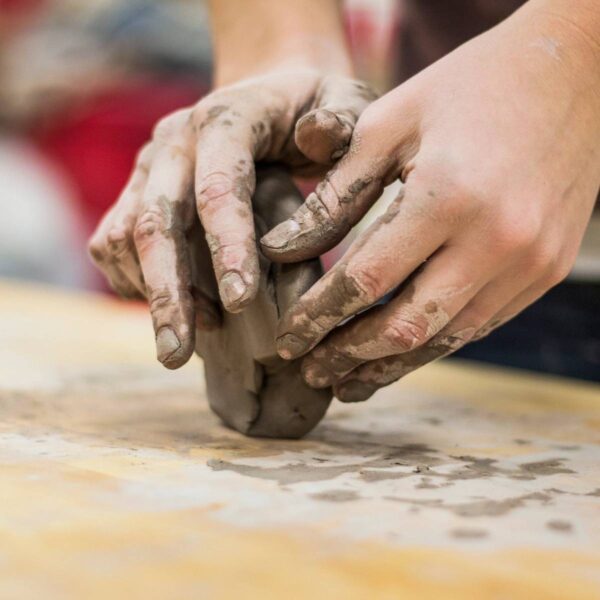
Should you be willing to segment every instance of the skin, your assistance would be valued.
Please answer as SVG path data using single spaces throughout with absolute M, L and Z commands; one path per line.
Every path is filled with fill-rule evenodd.
M 567 275 L 573 264 L 600 186 L 600 4 L 586 0 L 570 3 L 532 0 L 499 26 L 474 39 L 373 103 L 358 120 L 348 154 L 335 166 L 296 214 L 262 238 L 263 251 L 274 261 L 295 261 L 319 254 L 341 240 L 378 198 L 384 186 L 399 178 L 404 188 L 382 217 L 367 229 L 341 260 L 286 313 L 279 326 L 278 352 L 288 360 L 306 354 L 303 365 L 305 380 L 314 387 L 332 386 L 339 400 L 362 401 L 379 388 L 493 330 L 524 309 Z
M 337 3 L 302 0 L 293 9 L 284 11 L 268 2 L 257 1 L 253 11 L 238 0 L 221 0 L 212 4 L 213 29 L 215 33 L 216 89 L 193 106 L 168 115 L 155 126 L 151 142 L 140 152 L 132 176 L 116 203 L 102 220 L 89 243 L 90 254 L 116 291 L 124 297 L 147 297 L 154 326 L 158 359 L 169 369 L 185 364 L 194 350 L 195 331 L 220 326 L 219 304 L 194 287 L 191 277 L 188 237 L 199 217 L 206 234 L 222 305 L 226 311 L 239 312 L 255 298 L 259 281 L 258 259 L 251 199 L 255 188 L 255 161 L 277 162 L 296 175 L 320 175 L 347 151 L 356 120 L 375 95 L 366 85 L 351 78 L 342 35 Z M 260 18 L 265 12 L 276 14 L 286 22 L 283 33 L 274 21 Z M 274 61 L 270 44 L 278 44 L 286 60 Z M 313 39 L 325 39 L 323 28 L 330 31 L 330 42 L 321 48 Z M 301 55 L 298 48 L 311 48 L 311 56 Z M 314 10 L 320 10 L 323 19 L 314 20 Z
M 218 310 L 187 282 L 185 233 L 198 212 L 207 232 L 222 301 L 227 310 L 239 310 L 252 299 L 257 285 L 249 200 L 253 187 L 253 160 L 280 160 L 296 172 L 314 171 L 342 155 L 356 121 L 349 150 L 292 219 L 263 238 L 262 251 L 274 261 L 291 262 L 318 255 L 340 240 L 378 198 L 384 186 L 399 178 L 406 185 L 382 218 L 362 234 L 341 262 L 286 312 L 278 331 L 279 354 L 287 359 L 303 355 L 305 379 L 316 387 L 332 385 L 340 400 L 365 400 L 374 390 L 500 326 L 566 276 L 574 260 L 599 187 L 600 169 L 597 142 L 600 137 L 600 5 L 594 0 L 532 0 L 503 24 L 472 40 L 371 105 L 355 122 L 371 96 L 362 85 L 352 87 L 336 2 L 313 0 L 284 3 L 254 0 L 249 12 L 245 0 L 220 0 L 212 3 L 217 75 L 215 92 L 191 109 L 176 114 L 158 125 L 152 144 L 142 152 L 132 180 L 92 241 L 91 253 L 122 294 L 148 294 L 157 334 L 159 358 L 170 368 L 183 364 L 193 350 L 193 318 L 218 323 Z M 345 91 L 323 94 L 324 88 Z

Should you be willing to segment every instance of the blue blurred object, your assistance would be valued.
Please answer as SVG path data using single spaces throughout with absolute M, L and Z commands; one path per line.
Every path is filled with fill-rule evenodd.
M 549 291 L 546 295 L 515 318 L 482 340 L 466 346 L 453 356 L 464 358 L 594 381 L 600 381 L 600 283 L 578 282 L 567 281 Z

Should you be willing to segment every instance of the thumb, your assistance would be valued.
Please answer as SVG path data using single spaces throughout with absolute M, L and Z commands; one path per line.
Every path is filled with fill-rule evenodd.
M 292 217 L 279 224 L 261 239 L 262 252 L 270 259 L 276 262 L 294 262 L 318 256 L 336 245 L 365 214 L 380 196 L 384 188 L 399 176 L 404 166 L 412 160 L 418 151 L 419 143 L 416 131 L 417 114 L 408 95 L 400 87 L 369 105 L 359 118 L 353 131 L 350 149 L 333 167 Z
M 298 120 L 295 129 L 295 142 L 300 151 L 310 160 L 318 164 L 329 165 L 342 156 L 347 151 L 355 124 L 363 110 L 376 98 L 376 94 L 365 83 L 344 77 L 336 76 L 329 76 L 324 78 L 318 91 L 316 107 Z
M 270 259 L 276 262 L 294 262 L 316 257 L 335 246 L 361 218 L 382 193 L 387 169 L 383 162 L 370 160 L 351 151 L 338 162 L 317 187 L 306 199 L 303 205 L 289 218 L 278 225 L 261 239 L 262 252 Z

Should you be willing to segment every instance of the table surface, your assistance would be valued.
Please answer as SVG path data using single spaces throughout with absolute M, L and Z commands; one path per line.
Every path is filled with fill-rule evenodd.
M 177 373 L 165 370 L 154 359 L 151 326 L 145 310 L 96 295 L 67 293 L 30 285 L 0 282 L 0 598 L 261 598 L 419 598 L 600 598 L 600 386 L 449 361 L 430 365 L 360 405 L 335 404 L 322 424 L 303 441 L 251 440 L 223 427 L 205 404 L 201 362 L 195 359 Z

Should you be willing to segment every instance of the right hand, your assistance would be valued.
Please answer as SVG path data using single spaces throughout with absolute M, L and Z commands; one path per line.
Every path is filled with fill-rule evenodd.
M 209 245 L 220 297 L 225 310 L 236 312 L 252 301 L 258 291 L 259 269 L 251 200 L 255 185 L 255 161 L 278 162 L 299 175 L 322 175 L 332 163 L 346 152 L 357 118 L 376 95 L 364 84 L 345 77 L 326 75 L 310 70 L 289 70 L 270 73 L 215 90 L 192 107 L 177 111 L 161 119 L 155 127 L 152 139 L 140 152 L 133 172 L 120 197 L 103 218 L 89 244 L 90 254 L 117 293 L 125 297 L 144 297 L 148 300 L 155 330 L 158 359 L 168 368 L 178 368 L 188 360 L 194 349 L 195 329 L 218 327 L 218 311 L 213 302 L 193 286 L 186 237 L 199 216 Z

